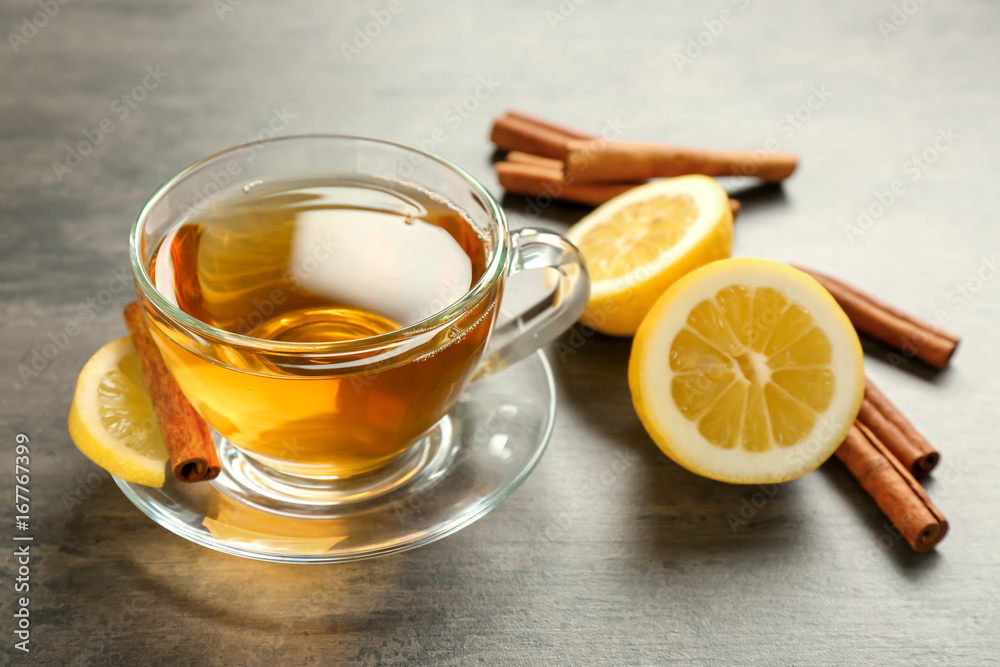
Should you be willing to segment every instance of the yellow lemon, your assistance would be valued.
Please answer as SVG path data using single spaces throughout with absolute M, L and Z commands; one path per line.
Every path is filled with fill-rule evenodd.
M 138 357 L 129 337 L 123 337 L 104 346 L 86 363 L 79 376 L 68 419 L 70 436 L 80 451 L 93 462 L 110 473 L 127 481 L 159 488 L 164 484 L 168 455 L 162 440 Z
M 663 292 L 685 274 L 710 262 L 730 256 L 732 241 L 732 215 L 727 194 L 717 182 L 709 177 L 693 175 L 660 180 L 630 190 L 598 207 L 569 230 L 566 236 L 579 248 L 587 263 L 592 283 L 590 300 L 581 321 L 602 333 L 624 336 L 633 335 L 646 315 Z
M 650 436 L 673 461 L 702 476 L 731 483 L 775 483 L 799 477 L 824 462 L 842 442 L 858 412 L 864 393 L 863 352 L 852 324 L 828 292 L 809 276 L 782 263 L 748 258 L 717 261 L 682 278 L 657 301 L 636 335 L 629 363 L 629 383 L 635 408 Z

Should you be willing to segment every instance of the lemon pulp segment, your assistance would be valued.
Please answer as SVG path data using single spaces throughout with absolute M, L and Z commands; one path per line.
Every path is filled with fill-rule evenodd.
M 691 175 L 659 180 L 631 189 L 600 206 L 567 231 L 567 238 L 577 245 L 586 260 L 591 279 L 591 294 L 582 322 L 605 334 L 627 336 L 634 335 L 643 319 L 664 291 L 689 272 L 713 261 L 729 256 L 732 244 L 732 214 L 726 193 L 716 181 L 706 176 Z
M 765 287 L 752 290 L 737 284 L 722 289 L 712 298 L 701 301 L 691 312 L 684 327 L 671 344 L 669 360 L 674 374 L 671 383 L 672 398 L 683 415 L 698 424 L 698 429 L 708 442 L 722 448 L 740 447 L 753 451 L 764 451 L 776 446 L 788 446 L 799 442 L 815 425 L 818 413 L 824 412 L 831 403 L 836 385 L 835 378 L 829 367 L 832 356 L 829 338 L 814 323 L 813 317 L 800 306 L 791 304 L 781 291 Z
M 619 278 L 654 260 L 664 248 L 673 247 L 685 234 L 697 217 L 697 206 L 693 198 L 686 194 L 665 194 L 636 202 L 621 209 L 591 229 L 587 236 L 580 239 L 579 246 L 585 257 L 593 258 L 588 264 L 592 279 L 599 280 Z

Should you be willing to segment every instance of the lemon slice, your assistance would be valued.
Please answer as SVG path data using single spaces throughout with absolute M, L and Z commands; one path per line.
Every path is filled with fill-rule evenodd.
M 80 373 L 68 420 L 70 436 L 80 451 L 89 459 L 112 474 L 127 481 L 159 488 L 164 484 L 168 455 L 162 440 L 138 357 L 129 337 L 124 337 L 107 344 L 91 357 Z
M 712 261 L 730 256 L 732 241 L 732 216 L 727 194 L 715 180 L 705 176 L 691 175 L 657 181 L 632 189 L 600 206 L 571 228 L 566 235 L 580 250 L 586 260 L 591 279 L 591 296 L 581 321 L 602 333 L 625 336 L 633 335 L 648 312 L 666 289 L 685 274 Z
M 765 260 L 742 258 L 714 262 L 681 279 L 658 300 L 636 335 L 629 363 L 629 383 L 635 407 L 649 435 L 671 459 L 693 472 L 717 480 L 736 483 L 775 483 L 799 477 L 824 462 L 844 439 L 859 410 L 864 391 L 863 353 L 854 327 L 832 297 L 811 277 L 786 265 Z

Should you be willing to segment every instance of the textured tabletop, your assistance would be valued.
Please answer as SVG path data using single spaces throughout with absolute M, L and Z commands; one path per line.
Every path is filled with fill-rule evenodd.
M 0 663 L 62 665 L 538 664 L 975 665 L 1000 661 L 1000 550 L 997 433 L 1000 236 L 992 184 L 1000 164 L 1000 5 L 986 0 L 807 3 L 740 0 L 693 3 L 572 1 L 323 3 L 186 0 L 163 2 L 13 0 L 0 9 L 0 394 L 3 530 Z M 499 197 L 488 134 L 493 117 L 514 106 L 590 131 L 706 147 L 781 147 L 801 154 L 801 168 L 783 187 L 744 191 L 733 253 L 797 262 L 841 276 L 898 306 L 964 336 L 950 369 L 936 374 L 916 362 L 890 365 L 885 348 L 865 342 L 867 371 L 943 453 L 926 489 L 951 522 L 951 533 L 934 554 L 914 554 L 837 460 L 777 489 L 726 485 L 694 476 L 666 459 L 648 438 L 633 410 L 625 378 L 630 342 L 574 330 L 549 349 L 558 393 L 558 414 L 549 450 L 523 486 L 480 521 L 433 545 L 379 559 L 332 566 L 277 565 L 240 559 L 194 545 L 153 524 L 75 449 L 67 434 L 66 417 L 77 373 L 98 346 L 125 333 L 120 308 L 131 299 L 127 231 L 147 196 L 173 174 L 205 155 L 261 136 L 324 132 L 376 136 L 429 149 L 461 165 Z M 30 592 L 16 592 L 14 472 L 17 433 L 31 439 Z M 587 209 L 503 196 L 512 225 L 564 231 Z M 30 596 L 30 654 L 16 649 L 13 615 Z

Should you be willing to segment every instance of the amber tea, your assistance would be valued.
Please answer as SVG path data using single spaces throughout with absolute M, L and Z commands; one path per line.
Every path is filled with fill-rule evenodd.
M 365 339 L 415 324 L 447 308 L 469 292 L 486 271 L 488 243 L 464 216 L 437 197 L 371 183 L 287 182 L 279 185 L 247 187 L 241 195 L 215 201 L 170 229 L 153 255 L 149 272 L 158 291 L 185 312 L 217 328 L 245 336 L 276 341 L 321 343 Z M 361 353 L 347 365 L 341 356 L 336 371 L 328 371 L 320 354 L 312 365 L 283 365 L 275 355 L 218 352 L 230 367 L 224 367 L 170 341 L 169 325 L 154 319 L 153 332 L 170 368 L 198 411 L 227 439 L 260 462 L 284 472 L 339 477 L 375 469 L 401 452 L 441 418 L 465 386 L 484 350 L 495 314 L 498 286 L 469 308 L 444 332 L 434 332 L 433 353 L 402 353 L 383 360 L 373 352 Z

